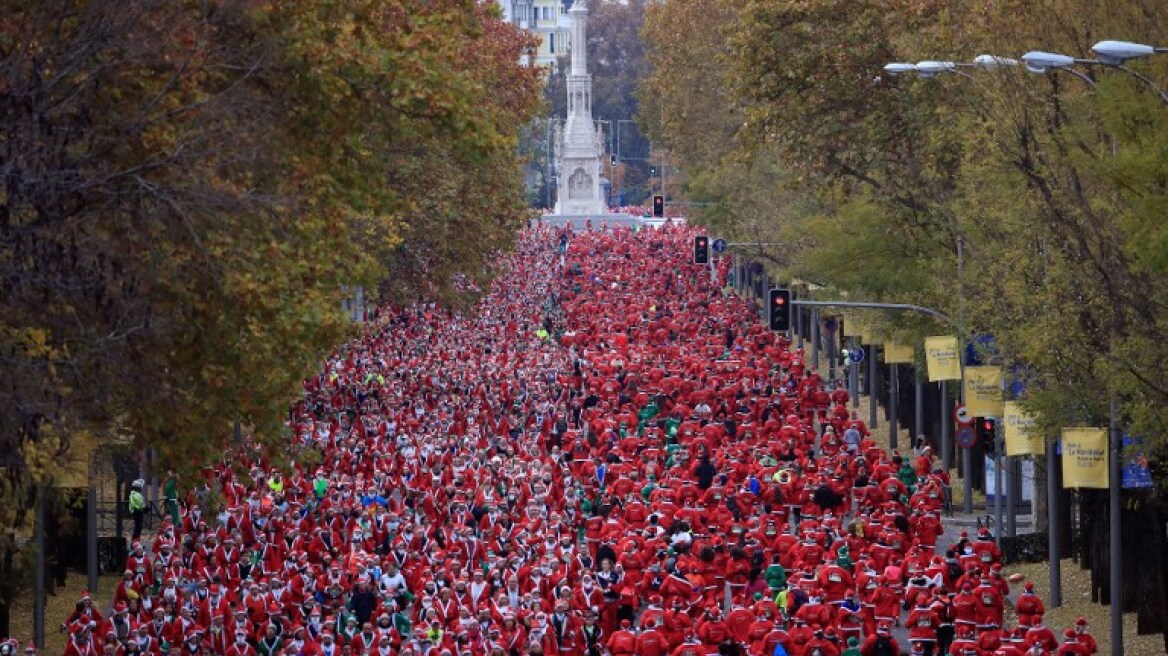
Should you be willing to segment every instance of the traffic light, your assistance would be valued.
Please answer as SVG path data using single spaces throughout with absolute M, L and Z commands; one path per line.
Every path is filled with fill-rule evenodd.
M 651 166 L 650 169 L 650 177 L 655 177 L 656 175 L 656 170 L 657 170 L 655 166 Z
M 615 155 L 610 155 L 611 166 L 615 167 L 617 164 L 617 159 Z
M 978 418 L 975 425 L 978 440 L 982 447 L 983 452 L 987 455 L 994 455 L 996 448 L 996 420 L 993 418 Z
M 784 332 L 791 330 L 792 295 L 790 289 L 780 288 L 771 288 L 769 292 L 769 325 L 771 331 Z
M 709 263 L 709 238 L 704 235 L 694 236 L 693 249 L 693 260 L 695 264 L 704 265 Z M 656 200 L 659 196 L 655 198 L 655 209 L 657 204 Z
M 659 218 L 664 217 L 664 210 L 665 204 L 663 195 L 653 195 L 653 216 Z

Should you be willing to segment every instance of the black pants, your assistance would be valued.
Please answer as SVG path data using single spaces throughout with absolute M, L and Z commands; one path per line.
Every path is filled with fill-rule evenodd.
M 937 632 L 937 638 L 938 654 L 947 654 L 955 636 L 955 628 L 952 624 L 939 626 Z
M 132 539 L 136 540 L 140 539 L 143 528 L 143 524 L 145 515 L 145 510 L 138 510 L 131 512 L 131 514 L 133 521 L 133 530 Z

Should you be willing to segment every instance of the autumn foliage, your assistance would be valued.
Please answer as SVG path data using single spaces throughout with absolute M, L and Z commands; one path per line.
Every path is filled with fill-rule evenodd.
M 458 304 L 489 275 L 493 254 L 506 247 L 523 216 L 516 131 L 539 109 L 540 73 L 519 65 L 521 55 L 534 46 L 531 37 L 502 22 L 493 6 L 468 0 L 344 0 L 340 1 L 208 0 L 13 0 L 0 17 L 0 451 L 7 476 L 3 498 L 10 499 L 32 480 L 52 480 L 54 462 L 67 455 L 71 437 L 101 443 L 118 431 L 159 452 L 163 463 L 190 464 L 221 449 L 234 421 L 242 422 L 261 442 L 278 443 L 281 418 L 303 377 L 351 330 L 340 306 L 345 290 L 359 284 L 384 299 L 424 296 Z M 21 521 L 10 508 L 5 526 Z

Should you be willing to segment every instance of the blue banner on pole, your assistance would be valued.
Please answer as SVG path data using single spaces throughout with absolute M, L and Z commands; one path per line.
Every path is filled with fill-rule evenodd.
M 1122 470 L 1122 488 L 1127 489 L 1144 489 L 1153 487 L 1154 483 L 1148 465 L 1146 457 L 1141 447 L 1141 439 L 1135 436 L 1124 435 L 1122 439 L 1125 454 L 1129 454 Z
M 1001 360 L 1001 355 L 997 347 L 995 337 L 991 334 L 978 334 L 970 338 L 965 347 L 966 366 L 977 366 L 994 364 Z

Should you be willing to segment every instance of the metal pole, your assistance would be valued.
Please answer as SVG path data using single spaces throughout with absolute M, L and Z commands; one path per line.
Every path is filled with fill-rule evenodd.
M 818 310 L 812 310 L 812 317 L 811 338 L 812 344 L 812 359 L 814 368 L 818 370 L 819 362 L 820 331 Z
M 889 387 L 889 435 L 890 449 L 894 452 L 898 447 L 898 393 L 899 389 L 898 370 L 898 365 L 892 363 Z
M 1119 426 L 1119 420 L 1116 399 L 1110 401 L 1110 410 L 1109 511 L 1110 522 L 1109 531 L 1111 650 L 1112 656 L 1124 656 L 1122 615 L 1123 609 L 1123 573 L 1121 527 L 1122 436 Z
M 1051 607 L 1060 607 L 1062 602 L 1061 585 L 1061 569 L 1060 520 L 1059 505 L 1061 490 L 1059 483 L 1059 465 L 1055 442 L 1047 445 L 1046 461 L 1048 530 L 1049 574 L 1050 590 L 1049 603 Z
M 551 209 L 551 183 L 554 171 L 552 160 L 552 143 L 553 139 L 552 124 L 552 118 L 547 118 L 546 149 L 546 158 L 547 156 L 545 171 L 546 175 L 545 186 L 545 205 Z
M 1003 513 L 1003 494 L 1004 490 L 1003 479 L 1003 456 L 1004 444 L 1002 427 L 999 422 L 995 422 L 994 436 L 995 446 L 994 463 L 994 497 L 995 529 L 994 534 L 995 540 L 1000 547 L 1002 535 Z
M 35 557 L 35 566 L 33 622 L 34 643 L 39 650 L 45 650 L 45 641 L 46 568 L 45 553 L 45 506 L 44 499 L 46 487 L 42 484 L 38 484 L 36 489 L 34 541 Z
M 915 396 L 914 437 L 924 435 L 924 382 L 920 375 L 918 368 L 914 366 L 915 378 L 915 386 L 914 390 Z
M 799 327 L 797 332 L 798 338 L 797 349 L 804 349 L 804 342 L 805 332 L 804 328 L 805 312 L 803 308 L 798 305 L 794 305 L 794 310 L 796 313 L 796 325 Z
M 87 562 L 87 580 L 88 590 L 95 592 L 97 590 L 99 573 L 98 550 L 97 503 L 97 491 L 94 484 L 96 474 L 93 462 L 95 457 L 91 456 L 89 465 L 90 477 L 87 493 L 86 521 L 87 525 L 86 538 Z
M 1007 489 L 1006 494 L 1008 502 L 1007 509 L 1006 528 L 1008 537 L 1017 537 L 1017 512 L 1020 495 L 1020 482 L 1017 477 L 1020 470 L 1020 463 L 1017 457 L 1006 456 L 1006 461 L 1008 478 L 1006 479 Z
M 958 339 L 958 358 L 960 367 L 963 373 L 964 365 L 965 337 L 964 333 L 963 314 L 964 300 L 963 296 L 964 284 L 964 238 L 960 234 L 957 239 L 958 290 L 958 306 L 955 325 Z M 959 390 L 959 398 L 963 405 L 965 400 L 964 383 Z
M 859 374 L 858 365 L 853 363 L 849 360 L 847 365 L 848 369 L 848 390 L 853 408 L 858 407 L 859 385 Z M 856 346 L 856 340 L 855 336 L 849 336 L 849 353 L 855 352 Z
M 973 471 L 973 466 L 972 449 L 963 449 L 961 455 L 962 461 L 963 483 L 963 512 L 968 514 L 973 512 L 973 487 L 972 483 Z
M 950 425 L 951 415 L 950 408 L 948 403 L 947 382 L 942 380 L 939 384 L 941 401 L 940 405 L 941 413 L 941 449 L 942 465 L 946 472 L 950 471 L 952 467 L 954 444 Z
M 1006 481 L 1006 498 L 1010 502 L 1006 509 L 1006 534 L 1012 538 L 1018 536 L 1018 503 L 1022 503 L 1022 461 L 1012 456 L 1006 456 L 1007 467 L 1011 475 Z
M 874 430 L 877 428 L 878 416 L 877 407 L 878 405 L 876 349 L 876 345 L 871 345 L 867 357 L 869 364 L 869 426 L 869 430 Z
M 832 319 L 835 329 L 828 332 L 828 337 L 826 345 L 827 356 L 829 367 L 829 379 L 834 383 L 836 379 L 837 360 L 838 356 L 837 345 L 837 337 L 839 328 L 838 320 Z
M 619 128 L 622 121 L 617 119 L 615 131 L 615 146 L 616 162 L 619 167 L 621 158 L 620 157 L 620 151 Z M 619 186 L 616 182 L 617 174 L 614 167 L 613 177 L 614 179 L 614 189 L 616 189 L 617 201 L 618 207 L 623 206 L 623 200 L 620 195 L 619 190 Z
M 957 299 L 958 304 L 955 324 L 958 340 L 958 359 L 962 374 L 962 379 L 959 383 L 958 397 L 961 404 L 965 403 L 964 374 L 965 356 L 964 311 L 964 235 L 958 234 L 956 243 L 957 251 L 957 276 L 958 280 Z M 963 486 L 963 512 L 968 514 L 973 512 L 973 489 L 972 480 L 973 474 L 972 449 L 963 449 L 961 454 Z

